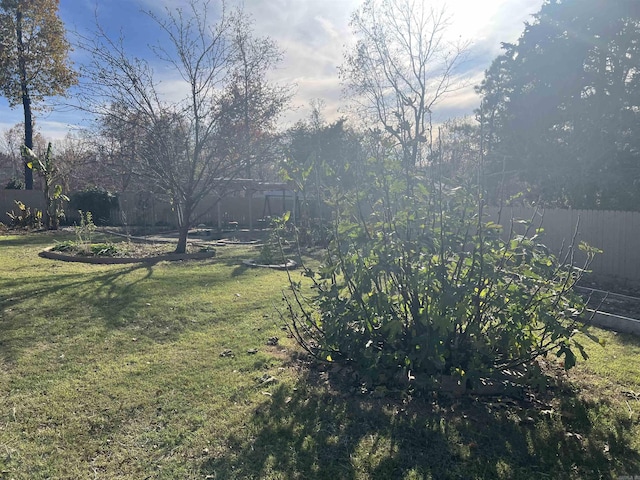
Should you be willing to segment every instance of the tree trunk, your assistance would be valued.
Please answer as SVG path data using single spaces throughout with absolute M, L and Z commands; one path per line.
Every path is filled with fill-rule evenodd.
M 33 149 L 33 127 L 31 105 L 31 101 L 27 81 L 27 76 L 25 55 L 22 32 L 22 12 L 18 9 L 16 16 L 16 29 L 18 53 L 19 72 L 21 81 L 21 90 L 24 115 L 24 124 L 25 132 L 24 143 L 28 148 Z M 24 164 L 25 190 L 33 190 L 33 170 L 28 165 L 27 161 L 23 159 Z
M 189 227 L 190 227 L 191 217 L 193 207 L 190 201 L 186 201 L 182 206 L 179 202 L 176 202 L 176 210 L 178 221 L 178 227 L 179 235 L 177 247 L 174 253 L 178 254 L 182 254 L 186 253 L 187 240 Z
M 45 208 L 43 212 L 43 222 L 45 229 L 52 229 L 51 215 L 51 211 L 52 203 L 49 193 L 50 193 L 49 188 L 49 182 L 45 179 L 44 191 L 45 203 Z
M 186 221 L 185 224 L 179 227 L 179 236 L 178 243 L 176 249 L 173 253 L 180 254 L 186 253 L 187 238 L 188 236 L 189 225 Z
M 33 149 L 33 130 L 30 98 L 27 92 L 23 97 L 23 101 L 25 124 L 25 141 L 24 143 L 28 148 Z M 25 189 L 28 190 L 33 190 L 33 169 L 29 167 L 28 162 L 24 160 Z

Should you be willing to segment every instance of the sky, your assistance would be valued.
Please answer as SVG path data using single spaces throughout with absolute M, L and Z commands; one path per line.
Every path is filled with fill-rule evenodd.
M 284 52 L 284 60 L 270 78 L 278 83 L 295 85 L 295 94 L 292 101 L 292 110 L 283 117 L 281 126 L 286 127 L 309 116 L 311 100 L 321 99 L 325 106 L 323 112 L 326 120 L 331 121 L 343 114 L 342 88 L 338 76 L 338 66 L 342 64 L 345 50 L 355 42 L 349 26 L 349 18 L 363 0 L 243 0 L 244 10 L 253 17 L 256 35 L 271 37 Z M 470 42 L 467 61 L 461 66 L 469 86 L 457 91 L 443 100 L 435 113 L 440 120 L 468 115 L 479 105 L 479 99 L 472 88 L 482 80 L 484 71 L 500 52 L 501 42 L 516 42 L 526 23 L 540 8 L 544 0 L 447 0 L 446 7 L 451 23 L 447 31 L 452 40 L 459 39 Z M 187 0 L 60 0 L 60 16 L 69 32 L 88 33 L 95 30 L 96 20 L 112 37 L 123 36 L 133 55 L 152 58 L 148 46 L 162 40 L 153 21 L 144 11 L 162 14 L 165 8 L 173 8 L 187 5 Z M 91 119 L 84 114 L 73 110 L 57 108 L 49 112 L 36 112 L 37 129 L 49 140 L 61 139 L 69 132 L 88 124 Z M 11 109 L 4 98 L 0 97 L 0 133 L 23 120 L 22 107 Z M 72 61 L 80 66 L 86 59 L 86 54 L 76 48 L 71 54 Z M 159 70 L 161 76 L 166 73 L 169 85 L 170 73 Z M 434 3 L 445 0 L 422 0 Z M 220 0 L 210 0 L 215 4 Z

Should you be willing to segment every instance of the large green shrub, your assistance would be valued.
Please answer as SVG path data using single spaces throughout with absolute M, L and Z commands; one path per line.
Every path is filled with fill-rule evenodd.
M 488 375 L 529 365 L 539 356 L 553 353 L 563 358 L 566 369 L 574 365 L 577 351 L 586 355 L 573 336 L 582 325 L 579 318 L 584 309 L 583 301 L 571 289 L 587 266 L 576 267 L 572 263 L 574 250 L 572 245 L 557 259 L 541 242 L 539 229 L 530 221 L 495 223 L 485 215 L 481 196 L 471 194 L 464 187 L 450 188 L 443 182 L 429 182 L 424 178 L 388 174 L 389 164 L 373 175 L 370 185 L 358 193 L 336 195 L 334 232 L 323 267 L 305 270 L 313 285 L 312 294 L 305 293 L 306 282 L 292 282 L 293 294 L 287 297 L 287 317 L 291 331 L 300 344 L 319 359 L 350 364 L 367 380 L 375 384 L 413 382 L 425 386 L 443 375 L 452 375 L 469 384 Z M 587 254 L 587 263 L 595 251 L 582 245 Z
M 107 225 L 111 217 L 112 210 L 119 208 L 119 204 L 117 196 L 110 192 L 100 188 L 95 187 L 86 190 L 74 193 L 71 198 L 71 208 L 85 212 L 91 212 L 93 220 L 96 225 Z

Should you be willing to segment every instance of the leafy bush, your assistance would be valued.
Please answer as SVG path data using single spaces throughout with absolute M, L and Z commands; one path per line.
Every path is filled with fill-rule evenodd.
M 98 225 L 107 225 L 110 219 L 112 210 L 119 208 L 119 204 L 117 196 L 110 192 L 96 187 L 79 192 L 74 193 L 71 198 L 71 205 L 74 209 L 92 213 L 93 221 Z
M 467 385 L 473 385 L 481 377 L 532 365 L 536 358 L 552 352 L 563 359 L 567 370 L 575 364 L 577 351 L 586 359 L 586 354 L 573 335 L 583 326 L 579 319 L 585 305 L 572 289 L 596 251 L 584 245 L 580 247 L 587 252 L 587 263 L 580 268 L 572 264 L 574 249 L 571 245 L 561 258 L 554 257 L 541 242 L 538 230 L 532 221 L 510 221 L 506 230 L 486 217 L 482 201 L 462 188 L 446 188 L 443 182 L 432 182 L 429 189 L 425 178 L 402 179 L 402 174 L 393 176 L 378 172 L 368 191 L 357 194 L 336 196 L 336 222 L 324 265 L 319 268 L 305 270 L 313 285 L 313 295 L 304 294 L 303 283 L 291 280 L 292 294 L 287 297 L 287 318 L 291 332 L 298 342 L 317 359 L 352 365 L 364 379 L 374 384 L 412 384 L 428 386 L 443 375 L 452 375 Z M 365 207 L 363 198 L 371 199 Z
M 22 202 L 17 200 L 13 200 L 18 209 L 17 213 L 13 211 L 7 213 L 10 220 L 8 228 L 37 229 L 42 227 L 42 211 L 27 206 Z

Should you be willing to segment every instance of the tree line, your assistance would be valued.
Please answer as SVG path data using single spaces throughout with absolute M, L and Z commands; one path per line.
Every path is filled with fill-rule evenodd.
M 285 54 L 272 39 L 255 36 L 253 20 L 240 8 L 224 3 L 218 12 L 210 2 L 191 1 L 186 7 L 150 15 L 162 40 L 152 50 L 153 62 L 163 62 L 178 73 L 186 88 L 182 99 L 169 101 L 160 93 L 157 75 L 149 60 L 132 57 L 122 39 L 111 38 L 97 25 L 95 35 L 76 38 L 75 47 L 85 50 L 92 59 L 75 70 L 68 57 L 71 47 L 57 13 L 58 0 L 1 0 L 0 5 L 0 87 L 12 106 L 22 105 L 24 113 L 23 135 L 15 128 L 4 133 L 4 162 L 24 171 L 24 179 L 15 179 L 11 186 L 33 187 L 33 171 L 19 149 L 24 144 L 42 157 L 48 144 L 34 133 L 34 113 L 52 96 L 64 94 L 72 85 L 83 101 L 77 105 L 97 120 L 92 130 L 72 135 L 55 146 L 59 181 L 66 189 L 97 185 L 115 191 L 149 189 L 165 196 L 175 205 L 183 245 L 195 206 L 207 193 L 226 194 L 225 182 L 237 177 L 293 181 L 309 205 L 320 206 L 339 184 L 356 186 L 367 161 L 382 147 L 409 177 L 417 169 L 435 172 L 459 183 L 474 183 L 484 191 L 484 202 L 500 204 L 515 201 L 574 208 L 636 209 L 640 195 L 638 157 L 640 98 L 638 47 L 640 21 L 634 0 L 623 0 L 610 4 L 602 0 L 547 0 L 514 44 L 503 44 L 503 53 L 491 63 L 477 89 L 480 99 L 474 117 L 433 124 L 432 116 L 440 101 L 459 87 L 469 44 L 448 41 L 446 9 L 419 8 L 410 0 L 367 0 L 352 16 L 351 27 L 358 43 L 347 51 L 339 72 L 350 109 L 361 122 L 344 118 L 330 124 L 323 120 L 320 101 L 309 118 L 282 132 L 278 123 L 293 94 L 292 86 L 275 84 L 267 78 Z

